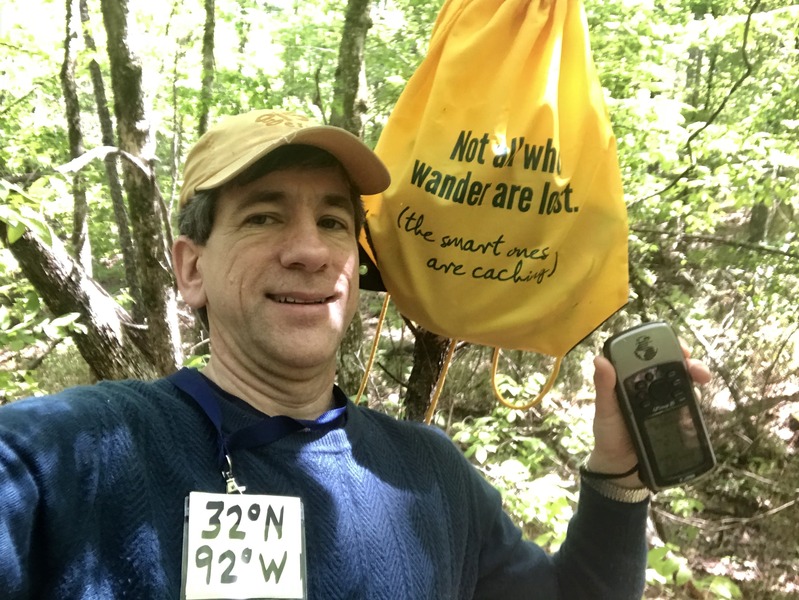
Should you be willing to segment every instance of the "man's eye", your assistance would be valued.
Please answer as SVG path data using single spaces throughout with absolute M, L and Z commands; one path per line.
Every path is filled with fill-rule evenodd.
M 319 220 L 320 227 L 328 229 L 340 229 L 344 230 L 349 229 L 349 223 L 340 218 L 330 217 L 326 217 Z
M 245 223 L 249 225 L 262 225 L 267 223 L 273 220 L 270 215 L 264 214 L 254 214 L 247 217 L 246 216 Z

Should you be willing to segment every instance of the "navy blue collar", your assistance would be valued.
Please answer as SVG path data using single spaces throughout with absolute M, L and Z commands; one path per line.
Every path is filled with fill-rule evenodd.
M 337 386 L 333 386 L 334 407 L 314 420 L 295 419 L 284 415 L 272 416 L 266 415 L 248 403 L 224 390 L 196 370 L 187 368 L 182 369 L 166 378 L 174 385 L 197 403 L 209 419 L 217 431 L 219 443 L 218 454 L 220 465 L 224 468 L 230 461 L 230 452 L 235 449 L 251 448 L 270 444 L 286 436 L 299 431 L 330 431 L 344 426 L 346 422 L 347 397 Z M 232 403 L 259 417 L 259 421 L 226 435 L 222 428 L 222 413 L 220 401 Z

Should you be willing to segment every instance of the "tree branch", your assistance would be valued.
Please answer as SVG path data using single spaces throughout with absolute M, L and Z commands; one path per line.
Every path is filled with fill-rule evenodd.
M 32 371 L 36 370 L 53 351 L 54 351 L 56 347 L 64 341 L 63 337 L 62 339 L 52 340 L 47 343 L 47 346 L 43 352 L 29 363 L 28 365 L 22 368 L 28 371 Z
M 384 373 L 400 387 L 403 389 L 407 389 L 407 384 L 398 377 L 392 372 L 388 368 L 385 364 L 380 361 L 376 361 L 376 365 L 381 368 Z
M 53 236 L 51 245 L 45 244 L 33 231 L 27 231 L 12 244 L 7 240 L 7 225 L 0 220 L 0 238 L 17 260 L 21 271 L 34 287 L 49 309 L 56 316 L 76 312 L 80 314 L 80 323 L 86 327 L 85 331 L 72 333 L 72 337 L 82 356 L 98 379 L 153 378 L 158 374 L 144 350 L 148 350 L 147 340 L 134 329 L 129 329 L 123 326 L 131 322 L 130 316 L 96 281 L 86 275 L 82 267 L 71 258 L 57 237 Z
M 35 90 L 36 89 L 32 89 L 24 95 L 16 99 L 11 103 L 3 108 L 0 112 L 0 116 L 2 116 L 9 112 L 12 108 L 19 104 L 23 102 L 29 97 L 34 94 Z
M 104 159 L 108 156 L 116 155 L 124 159 L 140 171 L 142 175 L 148 178 L 152 176 L 153 170 L 139 158 L 119 148 L 112 146 L 98 146 L 86 152 L 68 163 L 55 167 L 55 171 L 62 174 L 79 171 L 86 167 L 89 163 L 95 159 Z
M 640 227 L 631 227 L 630 231 L 635 233 L 647 235 L 657 235 L 682 240 L 710 243 L 713 244 L 730 246 L 736 248 L 749 250 L 762 253 L 784 256 L 795 260 L 799 260 L 799 253 L 792 252 L 748 242 L 742 242 L 714 236 L 697 234 L 687 234 L 679 232 L 659 230 Z
M 761 398 L 766 398 L 767 394 L 766 394 L 774 369 L 778 362 L 780 357 L 791 339 L 799 330 L 799 323 L 788 334 L 784 336 L 777 348 L 772 359 L 769 363 L 763 374 L 763 382 L 760 395 Z
M 750 75 L 753 69 L 747 53 L 748 37 L 753 16 L 760 4 L 761 0 L 755 0 L 749 10 L 745 24 L 741 50 L 741 54 L 745 67 L 744 72 L 732 86 L 723 100 L 702 126 L 692 133 L 687 139 L 684 146 L 690 161 L 689 166 L 665 187 L 659 191 L 633 201 L 631 206 L 663 194 L 674 187 L 692 171 L 696 165 L 690 144 L 712 124 L 724 109 L 731 98 Z

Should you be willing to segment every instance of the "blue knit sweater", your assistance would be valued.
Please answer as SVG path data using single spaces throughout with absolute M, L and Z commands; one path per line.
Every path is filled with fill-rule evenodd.
M 358 599 L 498 599 L 637 600 L 642 595 L 646 551 L 644 535 L 647 503 L 623 504 L 607 500 L 585 485 L 564 546 L 552 557 L 525 540 L 501 508 L 500 495 L 470 466 L 456 447 L 438 429 L 401 421 L 349 403 L 346 426 L 324 433 L 298 432 L 265 447 L 235 451 L 236 477 L 248 492 L 302 497 L 305 506 L 308 598 L 315 600 Z M 153 382 L 109 382 L 71 389 L 50 397 L 20 401 L 0 408 L 0 597 L 7 599 L 172 599 L 180 596 L 184 500 L 191 490 L 224 493 L 225 485 L 217 464 L 217 436 L 204 412 L 166 379 Z M 239 402 L 222 402 L 225 430 L 232 431 L 258 420 L 258 413 Z

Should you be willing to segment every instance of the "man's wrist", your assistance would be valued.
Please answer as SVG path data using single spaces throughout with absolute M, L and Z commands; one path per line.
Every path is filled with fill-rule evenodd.
M 593 474 L 595 479 L 612 479 L 617 486 L 628 488 L 639 488 L 645 487 L 638 473 L 638 462 L 637 457 L 634 453 L 620 457 L 609 457 L 594 450 L 589 456 L 581 468 L 581 474 Z
M 637 503 L 646 500 L 650 495 L 650 491 L 647 487 L 633 488 L 622 487 L 609 480 L 599 480 L 583 477 L 583 482 L 589 486 L 601 495 L 612 500 L 625 503 Z
M 637 465 L 624 472 L 617 473 L 593 471 L 587 464 L 580 468 L 580 473 L 583 481 L 603 496 L 616 501 L 628 503 L 634 503 L 641 502 L 650 496 L 650 490 L 642 484 L 637 475 Z

